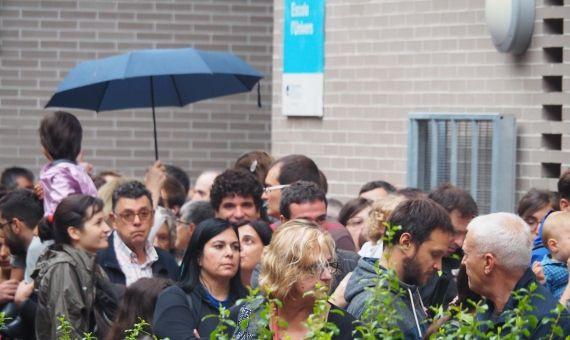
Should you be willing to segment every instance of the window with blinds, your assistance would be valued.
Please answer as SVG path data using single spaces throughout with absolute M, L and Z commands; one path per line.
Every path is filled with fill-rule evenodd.
M 409 113 L 408 151 L 408 186 L 428 191 L 442 183 L 448 182 L 467 190 L 478 203 L 480 214 L 499 211 L 513 211 L 515 204 L 516 148 L 516 123 L 513 116 L 495 113 L 459 114 L 449 113 Z

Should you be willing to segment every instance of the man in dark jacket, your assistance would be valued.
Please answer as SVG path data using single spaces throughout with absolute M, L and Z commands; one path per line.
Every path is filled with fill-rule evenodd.
M 395 210 L 389 220 L 390 226 L 399 226 L 394 232 L 393 237 L 385 240 L 384 254 L 379 263 L 375 259 L 365 258 L 360 260 L 349 281 L 345 293 L 345 298 L 348 303 L 347 311 L 357 318 L 362 319 L 364 310 L 374 304 L 382 304 L 382 301 L 374 301 L 373 294 L 367 287 L 374 288 L 377 281 L 376 266 L 380 265 L 380 270 L 393 269 L 399 282 L 399 289 L 390 288 L 390 292 L 393 303 L 394 310 L 398 317 L 395 322 L 406 339 L 421 339 L 427 328 L 427 316 L 419 293 L 418 286 L 424 284 L 432 275 L 434 271 L 441 270 L 442 259 L 445 254 L 453 234 L 453 229 L 448 216 L 444 209 L 433 201 L 425 199 L 416 199 L 403 202 Z
M 525 325 L 516 327 L 527 330 L 529 335 L 524 338 L 539 339 L 552 334 L 553 322 L 560 326 L 564 334 L 570 334 L 570 315 L 564 310 L 559 317 L 552 312 L 559 304 L 546 288 L 537 283 L 536 278 L 529 267 L 531 252 L 530 228 L 520 217 L 509 213 L 495 213 L 477 217 L 470 222 L 466 238 L 463 246 L 464 254 L 463 262 L 466 266 L 469 288 L 478 294 L 486 297 L 487 310 L 477 315 L 478 321 L 490 321 L 491 326 L 481 323 L 481 331 L 486 332 L 493 332 L 501 328 L 502 335 L 510 333 L 516 330 L 510 328 L 505 322 L 511 311 L 520 305 L 513 292 L 525 287 L 529 292 L 532 285 L 536 286 L 536 290 L 532 294 L 528 304 L 533 310 L 523 312 L 523 320 L 530 321 Z M 536 317 L 536 326 L 532 326 L 530 322 L 532 316 Z M 550 322 L 543 322 L 546 318 L 551 318 Z
M 458 272 L 463 254 L 461 249 L 467 232 L 467 226 L 470 221 L 478 215 L 478 208 L 476 203 L 468 192 L 458 187 L 448 184 L 442 184 L 430 192 L 428 198 L 434 201 L 443 207 L 449 215 L 454 230 L 454 234 L 448 248 L 448 252 L 442 262 L 442 271 L 439 273 L 434 273 L 427 283 L 420 288 L 420 292 L 422 300 L 428 309 L 428 314 L 433 311 L 430 307 L 436 308 L 442 304 L 445 309 L 449 304 L 457 295 L 456 277 Z
M 110 218 L 115 230 L 109 237 L 109 247 L 99 252 L 97 258 L 98 262 L 107 274 L 111 282 L 128 285 L 143 277 L 164 277 L 176 280 L 178 276 L 178 267 L 172 255 L 160 249 L 153 247 L 147 236 L 153 223 L 154 213 L 151 194 L 142 183 L 135 181 L 130 181 L 118 187 L 114 192 L 112 198 L 112 211 Z

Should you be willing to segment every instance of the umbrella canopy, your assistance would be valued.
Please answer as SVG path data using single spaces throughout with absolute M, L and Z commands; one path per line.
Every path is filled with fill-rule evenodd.
M 58 87 L 46 106 L 85 109 L 99 111 L 141 108 L 153 108 L 153 116 L 155 143 L 155 155 L 158 160 L 156 134 L 155 107 L 174 106 L 181 107 L 193 102 L 221 96 L 250 91 L 263 76 L 259 72 L 231 53 L 207 51 L 190 48 L 166 49 L 143 50 L 96 60 L 82 62 L 72 69 Z

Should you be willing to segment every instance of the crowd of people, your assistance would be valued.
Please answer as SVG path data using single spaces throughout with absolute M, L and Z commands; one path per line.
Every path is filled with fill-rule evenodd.
M 346 204 L 327 196 L 327 178 L 313 160 L 304 155 L 289 155 L 276 159 L 264 151 L 253 151 L 239 157 L 231 169 L 206 170 L 193 182 L 184 169 L 158 161 L 148 167 L 144 179 L 129 178 L 108 170 L 95 175 L 81 156 L 82 127 L 77 117 L 65 112 L 48 113 L 39 126 L 40 141 L 47 163 L 40 171 L 38 183 L 31 171 L 20 167 L 5 168 L 0 179 L 0 306 L 7 317 L 1 333 L 5 339 L 58 339 L 62 317 L 69 322 L 74 340 L 89 332 L 101 339 L 121 339 L 139 320 L 145 320 L 141 339 L 152 334 L 170 340 L 208 338 L 218 325 L 220 308 L 229 309 L 229 317 L 237 326 L 228 330 L 235 339 L 257 339 L 261 326 L 276 339 L 305 339 L 309 334 L 308 320 L 317 301 L 326 300 L 325 320 L 338 328 L 332 339 L 354 339 L 357 325 L 374 316 L 365 310 L 375 298 L 373 289 L 385 289 L 393 302 L 397 327 L 405 339 L 425 339 L 450 319 L 436 319 L 435 309 L 484 304 L 487 308 L 473 310 L 475 320 L 486 321 L 481 332 L 504 327 L 508 313 L 519 305 L 515 292 L 521 289 L 533 291 L 526 314 L 544 321 L 559 306 L 570 309 L 570 170 L 560 177 L 557 194 L 534 188 L 524 195 L 516 208 L 517 214 L 502 212 L 480 215 L 477 204 L 468 192 L 447 182 L 426 193 L 416 188 L 398 188 L 383 180 L 368 182 Z M 564 336 L 570 334 L 570 315 L 563 309 L 549 322 L 528 323 L 527 337 L 534 339 L 550 334 L 554 322 Z M 379 286 L 376 278 L 384 272 L 394 272 L 399 289 Z M 262 299 L 237 304 L 254 287 Z M 270 321 L 265 325 L 243 321 L 264 316 Z M 278 301 L 267 311 L 259 301 Z

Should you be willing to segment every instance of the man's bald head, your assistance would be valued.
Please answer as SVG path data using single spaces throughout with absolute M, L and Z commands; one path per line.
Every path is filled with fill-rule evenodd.
M 215 179 L 220 173 L 217 171 L 206 171 L 201 173 L 197 179 L 194 187 L 190 191 L 190 197 L 192 201 L 210 201 L 210 191 L 213 183 Z

